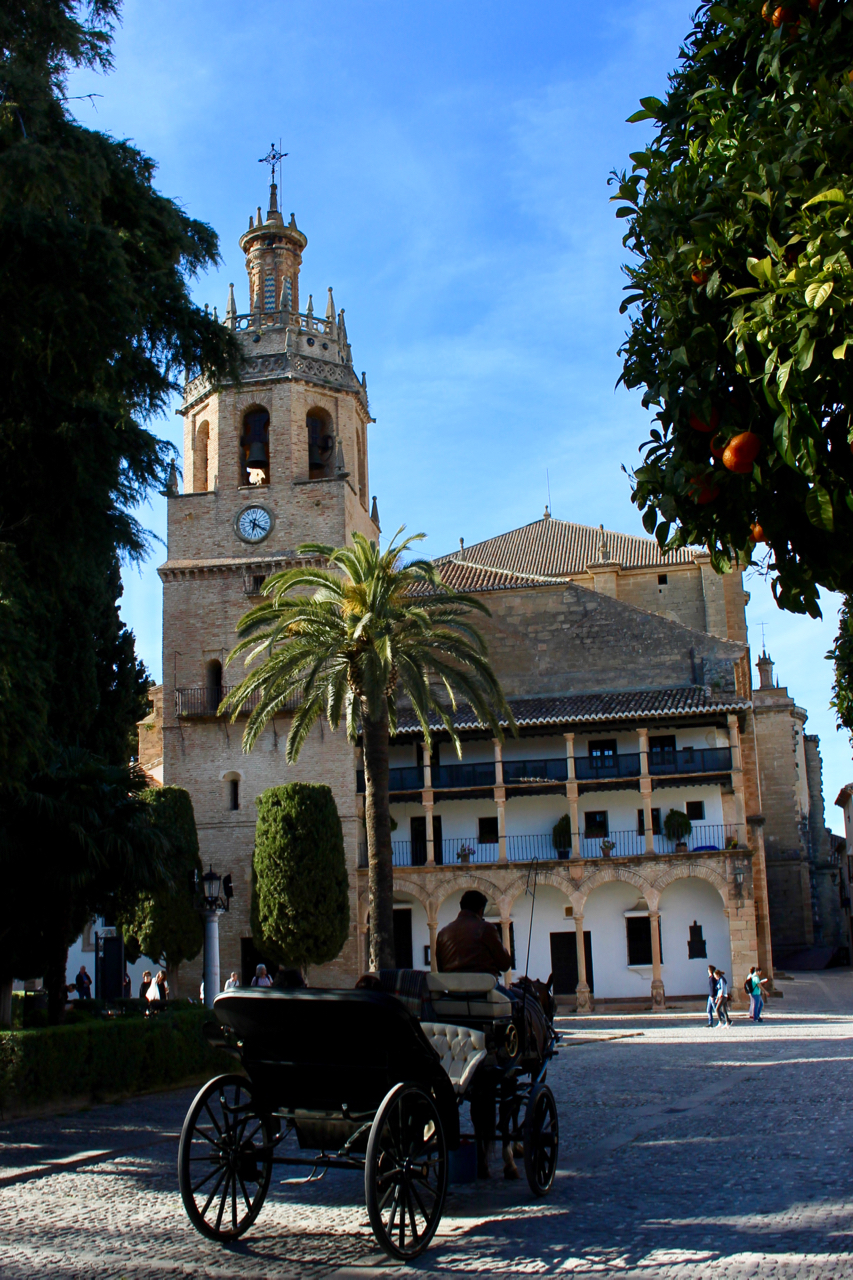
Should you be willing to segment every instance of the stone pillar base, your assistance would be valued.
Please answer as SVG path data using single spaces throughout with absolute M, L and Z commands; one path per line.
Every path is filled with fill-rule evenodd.
M 651 986 L 652 1012 L 661 1012 L 665 1011 L 665 992 L 662 980 L 653 980 Z
M 589 1013 L 593 1012 L 594 1008 L 593 996 L 587 983 L 583 982 L 576 987 L 577 1005 L 576 1013 Z

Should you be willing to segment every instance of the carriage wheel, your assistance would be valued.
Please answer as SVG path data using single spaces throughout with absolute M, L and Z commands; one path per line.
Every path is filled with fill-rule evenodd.
M 551 1089 L 544 1083 L 533 1088 L 526 1110 L 523 1128 L 524 1162 L 527 1180 L 534 1195 L 543 1196 L 550 1191 L 555 1177 L 559 1147 L 559 1130 L 556 1103 Z
M 217 1077 L 206 1084 L 195 1098 L 185 1119 L 179 1144 L 178 1165 L 179 1186 L 185 1209 L 192 1223 L 201 1234 L 218 1241 L 233 1240 L 243 1234 L 258 1216 L 270 1185 L 275 1130 L 271 1118 L 259 1114 L 253 1102 L 251 1084 L 244 1076 L 230 1074 Z
M 417 1085 L 404 1083 L 396 1086 L 386 1095 L 372 1124 L 367 1147 L 365 1170 L 365 1199 L 371 1226 L 377 1241 L 387 1254 L 401 1260 L 412 1260 L 427 1247 L 440 1222 L 446 1196 L 448 1173 L 446 1141 L 439 1113 L 432 1098 Z

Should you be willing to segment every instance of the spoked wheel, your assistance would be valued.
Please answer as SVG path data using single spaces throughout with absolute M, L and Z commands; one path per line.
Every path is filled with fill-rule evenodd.
M 550 1191 L 555 1177 L 559 1148 L 559 1130 L 556 1103 L 552 1092 L 548 1085 L 540 1084 L 533 1089 L 527 1106 L 523 1128 L 523 1141 L 525 1170 L 529 1186 L 535 1195 L 544 1196 Z
M 178 1161 L 179 1187 L 186 1212 L 198 1231 L 209 1238 L 220 1241 L 233 1240 L 243 1234 L 258 1216 L 270 1184 L 275 1130 L 272 1118 L 258 1114 L 253 1102 L 251 1084 L 246 1078 L 235 1074 L 217 1077 L 206 1084 L 195 1098 L 186 1117 L 180 1139 Z
M 386 1095 L 372 1124 L 367 1147 L 365 1170 L 365 1199 L 371 1225 L 377 1241 L 387 1254 L 399 1260 L 412 1260 L 427 1247 L 440 1222 L 446 1196 L 448 1173 L 446 1141 L 439 1113 L 431 1097 L 417 1085 L 404 1083 L 396 1086 Z

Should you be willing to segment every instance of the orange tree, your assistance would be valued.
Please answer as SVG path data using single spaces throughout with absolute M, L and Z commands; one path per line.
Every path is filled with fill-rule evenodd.
M 853 592 L 853 191 L 853 3 L 843 0 L 795 0 L 780 5 L 753 0 L 702 1 L 670 82 L 666 101 L 646 97 L 632 120 L 656 120 L 652 143 L 632 156 L 633 169 L 616 176 L 618 216 L 628 220 L 624 244 L 633 252 L 622 310 L 630 313 L 622 378 L 629 388 L 640 387 L 656 419 L 635 477 L 634 500 L 662 547 L 706 543 L 718 572 L 759 554 L 781 608 L 820 616 L 818 587 Z

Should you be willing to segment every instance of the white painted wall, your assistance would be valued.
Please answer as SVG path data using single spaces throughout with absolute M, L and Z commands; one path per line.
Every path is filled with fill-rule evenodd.
M 570 904 L 568 896 L 555 887 L 540 884 L 536 886 L 535 907 L 531 895 L 524 893 L 514 902 L 511 917 L 514 927 L 516 962 L 514 977 L 524 974 L 527 961 L 528 936 L 530 940 L 530 955 L 528 975 L 546 981 L 552 969 L 550 945 L 551 932 L 569 932 L 574 936 L 574 920 L 565 916 L 565 907 Z M 533 908 L 531 931 L 531 906 Z
M 650 997 L 651 981 L 651 968 L 629 969 L 627 962 L 627 939 L 624 912 L 633 909 L 641 895 L 637 888 L 624 882 L 607 882 L 594 889 L 587 900 L 584 916 L 584 929 L 591 933 L 593 968 L 593 987 L 595 996 L 601 998 L 634 997 Z
M 715 887 L 698 878 L 686 878 L 672 883 L 661 895 L 662 977 L 667 995 L 704 995 L 707 991 L 707 964 L 711 963 L 723 969 L 731 983 L 731 954 L 728 925 L 721 896 Z M 689 927 L 695 921 L 701 926 L 706 944 L 707 958 L 688 959 Z

